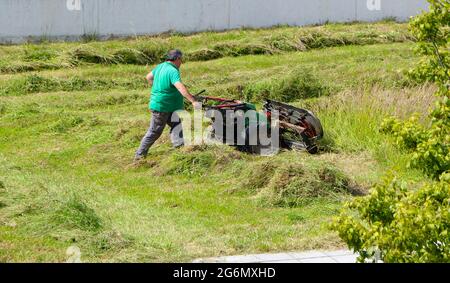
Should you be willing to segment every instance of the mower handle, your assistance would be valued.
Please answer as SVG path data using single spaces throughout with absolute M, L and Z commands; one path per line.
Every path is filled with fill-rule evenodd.
M 205 90 L 203 90 L 201 91 L 195 95 L 194 96 L 194 97 L 199 96 L 207 91 Z

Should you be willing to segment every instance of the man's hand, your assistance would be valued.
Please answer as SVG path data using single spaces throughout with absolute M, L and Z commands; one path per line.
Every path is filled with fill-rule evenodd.
M 180 82 L 178 82 L 174 84 L 174 85 L 183 96 L 193 104 L 194 108 L 196 107 L 196 103 L 199 103 L 197 102 L 196 102 L 194 97 L 190 94 L 186 87 Z
M 192 103 L 194 110 L 201 110 L 202 108 L 202 103 L 195 101 Z

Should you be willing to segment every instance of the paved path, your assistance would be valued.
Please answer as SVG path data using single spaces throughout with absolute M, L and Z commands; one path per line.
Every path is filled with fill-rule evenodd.
M 300 252 L 298 253 L 294 252 L 271 254 L 240 255 L 236 256 L 230 256 L 211 258 L 197 259 L 192 262 L 197 263 L 355 263 L 358 255 L 348 250 L 339 250 L 335 251 L 318 251 Z

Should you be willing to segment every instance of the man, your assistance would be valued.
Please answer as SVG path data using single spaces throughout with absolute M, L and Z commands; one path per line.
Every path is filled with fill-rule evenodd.
M 181 121 L 175 111 L 184 109 L 183 100 L 183 96 L 192 103 L 195 109 L 200 106 L 181 81 L 179 69 L 182 63 L 182 52 L 179 50 L 170 50 L 166 57 L 166 62 L 160 64 L 147 75 L 146 79 L 152 87 L 149 107 L 152 113 L 149 129 L 143 138 L 135 156 L 135 161 L 141 160 L 147 156 L 149 149 L 161 135 L 166 125 L 169 125 L 172 144 L 176 148 L 184 145 Z

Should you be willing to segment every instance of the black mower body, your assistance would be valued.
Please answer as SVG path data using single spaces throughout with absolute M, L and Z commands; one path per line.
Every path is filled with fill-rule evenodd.
M 249 142 L 251 140 L 255 141 L 255 139 L 251 139 L 250 133 L 257 134 L 264 128 L 271 134 L 272 120 L 278 112 L 279 128 L 279 145 L 284 148 L 305 150 L 313 154 L 318 152 L 317 141 L 324 137 L 324 132 L 320 120 L 310 111 L 272 100 L 266 100 L 263 108 L 264 114 L 257 112 L 256 118 L 246 122 L 244 128 L 239 128 L 236 117 L 256 108 L 253 104 L 247 103 L 241 101 L 210 97 L 196 97 L 198 101 L 207 102 L 215 101 L 214 105 L 204 105 L 205 110 L 213 110 L 217 111 L 224 117 L 231 112 L 235 114 L 236 118 L 218 120 L 213 117 L 209 117 L 213 121 L 211 137 L 223 143 L 235 146 L 240 150 L 252 153 L 259 153 L 263 147 L 271 147 L 261 145 L 258 139 L 256 145 Z M 230 137 L 226 132 L 231 130 L 235 133 Z M 238 143 L 238 137 L 245 141 L 242 145 Z M 254 128 L 252 131 L 249 129 Z

